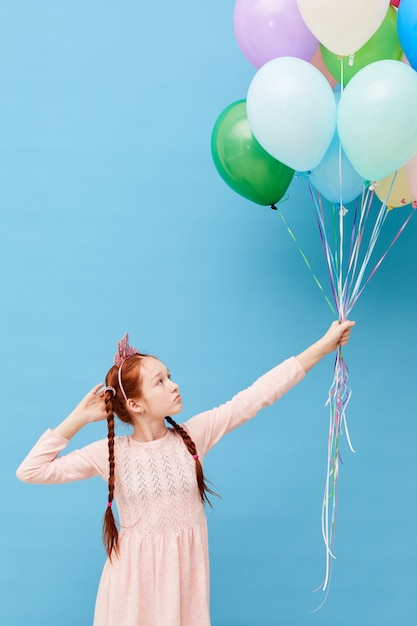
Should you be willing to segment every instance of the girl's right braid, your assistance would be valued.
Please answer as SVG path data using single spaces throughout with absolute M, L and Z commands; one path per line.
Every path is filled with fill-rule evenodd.
M 114 416 L 112 394 L 110 390 L 106 389 L 105 394 L 105 401 L 107 413 L 108 435 L 109 463 L 108 494 L 108 503 L 104 517 L 103 528 L 103 542 L 110 560 L 114 549 L 117 553 L 118 531 L 112 509 L 112 505 L 114 496 L 115 472 L 114 443 Z
M 207 503 L 212 506 L 207 494 L 208 493 L 218 496 L 219 495 L 207 486 L 205 477 L 203 471 L 202 465 L 198 456 L 196 447 L 194 442 L 185 429 L 171 418 L 168 415 L 165 420 L 173 427 L 176 432 L 182 439 L 188 450 L 193 457 L 195 461 L 197 483 L 198 485 L 202 501 Z

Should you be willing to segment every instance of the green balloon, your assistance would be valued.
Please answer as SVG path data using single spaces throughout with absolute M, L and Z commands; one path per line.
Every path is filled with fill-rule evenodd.
M 219 116 L 214 126 L 211 141 L 211 148 L 213 160 L 216 168 L 222 179 L 236 192 L 242 196 L 260 205 L 273 205 L 281 199 L 290 185 L 295 171 L 277 160 L 264 150 L 254 137 L 250 128 L 246 113 L 246 100 L 239 100 L 226 108 Z
M 337 81 L 345 86 L 356 73 L 371 63 L 382 60 L 400 60 L 403 53 L 397 31 L 397 12 L 391 4 L 381 25 L 371 38 L 358 50 L 353 55 L 341 57 L 333 53 L 320 43 L 320 49 L 324 63 L 330 73 Z M 342 71 L 341 64 L 343 64 L 343 81 L 341 77 Z

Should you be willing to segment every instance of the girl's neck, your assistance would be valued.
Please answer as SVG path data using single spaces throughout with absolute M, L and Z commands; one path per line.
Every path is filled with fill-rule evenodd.
M 159 422 L 151 421 L 153 422 L 147 422 L 146 419 L 141 419 L 140 422 L 134 424 L 134 428 L 132 438 L 136 441 L 144 443 L 149 442 L 163 438 L 167 432 L 167 427 L 165 421 Z

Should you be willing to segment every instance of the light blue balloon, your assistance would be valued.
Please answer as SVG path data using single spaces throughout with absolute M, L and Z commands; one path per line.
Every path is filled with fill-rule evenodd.
M 337 113 L 337 130 L 346 155 L 354 168 L 364 180 L 379 181 L 399 169 L 409 161 L 417 152 L 417 117 L 416 113 L 417 91 L 417 72 L 405 63 L 393 60 L 383 60 L 370 64 L 359 71 L 350 81 L 342 93 Z
M 362 193 L 364 182 L 360 175 L 358 174 L 349 161 L 343 149 L 341 149 L 341 159 L 339 155 L 340 141 L 337 131 L 336 131 L 328 150 L 319 165 L 310 172 L 309 177 L 310 181 L 317 191 L 325 198 L 333 203 L 338 203 L 347 204 L 355 199 Z
M 319 165 L 310 172 L 309 177 L 310 181 L 317 191 L 325 198 L 331 202 L 337 204 L 347 204 L 355 199 L 362 193 L 364 182 L 352 165 L 348 159 L 340 143 L 340 139 L 336 130 L 331 143 L 325 155 Z M 337 85 L 334 89 L 335 98 L 337 106 L 339 105 L 341 96 L 341 85 Z
M 398 8 L 397 17 L 397 31 L 401 46 L 406 57 L 412 67 L 417 70 L 417 4 L 416 0 L 402 0 Z
M 280 57 L 271 60 L 261 67 L 252 79 L 247 96 L 247 114 L 252 133 L 263 148 L 276 159 L 297 171 L 307 171 L 317 166 L 329 147 L 336 127 L 336 103 L 331 87 L 323 74 L 310 63 L 302 59 L 291 57 Z

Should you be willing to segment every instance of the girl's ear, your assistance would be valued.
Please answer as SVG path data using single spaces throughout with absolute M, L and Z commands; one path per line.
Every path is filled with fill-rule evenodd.
M 144 410 L 140 403 L 133 399 L 129 398 L 127 401 L 127 408 L 133 412 L 138 413 L 142 413 L 145 411 Z

